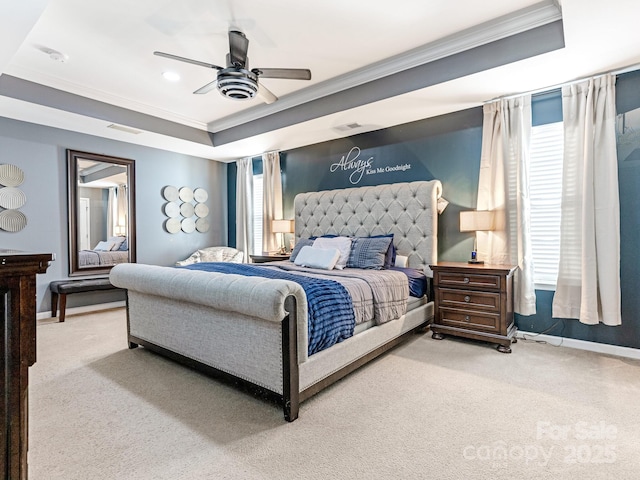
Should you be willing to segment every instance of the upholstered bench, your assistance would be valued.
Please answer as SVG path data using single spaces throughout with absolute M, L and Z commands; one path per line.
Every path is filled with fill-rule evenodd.
M 60 311 L 59 322 L 64 322 L 65 318 L 66 300 L 66 296 L 70 294 L 103 290 L 120 290 L 120 288 L 116 287 L 110 283 L 109 278 L 93 278 L 87 279 L 74 280 L 70 279 L 51 282 L 49 286 L 51 293 L 51 305 L 52 317 L 57 316 L 58 298 L 60 299 Z

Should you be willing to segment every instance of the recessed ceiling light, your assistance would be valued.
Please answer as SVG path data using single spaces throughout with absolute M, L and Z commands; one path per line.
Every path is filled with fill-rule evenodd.
M 170 71 L 166 71 L 162 73 L 162 76 L 168 81 L 175 82 L 179 81 L 181 77 L 178 73 Z
M 56 50 L 46 47 L 38 47 L 39 50 L 48 55 L 50 59 L 59 62 L 63 63 L 68 60 L 69 56 L 65 54 Z

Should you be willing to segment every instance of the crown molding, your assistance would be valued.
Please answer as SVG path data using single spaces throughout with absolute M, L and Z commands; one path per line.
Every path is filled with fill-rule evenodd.
M 28 81 L 49 87 L 83 97 L 128 109 L 204 131 L 208 128 L 206 123 L 195 119 L 179 115 L 173 112 L 162 109 L 101 90 L 67 81 L 53 75 L 49 75 L 35 70 L 16 65 L 10 65 L 4 73 L 20 79 L 29 79 Z
M 561 11 L 553 0 L 545 0 L 531 6 L 465 30 L 406 52 L 292 93 L 282 97 L 276 102 L 251 108 L 208 124 L 207 130 L 214 133 L 241 125 L 308 102 L 378 79 L 477 47 L 521 33 L 562 19 Z

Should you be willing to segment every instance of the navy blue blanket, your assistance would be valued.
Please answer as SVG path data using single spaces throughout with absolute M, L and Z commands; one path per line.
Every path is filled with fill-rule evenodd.
M 248 276 L 256 276 L 274 279 L 290 280 L 300 284 L 307 296 L 308 312 L 308 352 L 309 356 L 352 336 L 355 325 L 355 316 L 351 298 L 344 286 L 335 281 L 297 275 L 273 268 L 267 268 L 253 265 L 224 262 L 203 262 L 177 268 L 186 268 L 190 269 Z

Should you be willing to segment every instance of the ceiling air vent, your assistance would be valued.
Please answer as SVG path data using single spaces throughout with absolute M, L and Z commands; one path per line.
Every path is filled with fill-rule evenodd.
M 110 124 L 107 128 L 109 128 L 127 133 L 133 134 L 137 135 L 143 132 L 140 130 L 135 129 L 119 125 L 114 124 Z
M 352 123 L 341 125 L 334 127 L 334 129 L 340 132 L 345 132 L 362 127 L 362 125 L 356 122 Z

